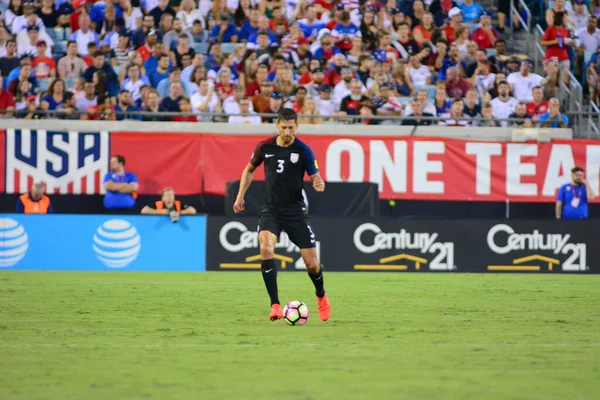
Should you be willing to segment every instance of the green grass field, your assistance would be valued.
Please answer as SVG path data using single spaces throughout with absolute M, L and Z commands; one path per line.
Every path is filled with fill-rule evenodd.
M 318 319 L 312 285 L 305 273 L 279 273 L 281 301 L 305 300 L 313 314 L 303 327 L 288 327 L 283 321 L 268 322 L 268 300 L 259 272 L 235 273 L 76 273 L 0 272 L 0 399 L 348 399 L 598 399 L 600 395 L 600 276 L 459 274 L 326 273 L 325 281 L 333 308 L 332 319 L 325 324 Z

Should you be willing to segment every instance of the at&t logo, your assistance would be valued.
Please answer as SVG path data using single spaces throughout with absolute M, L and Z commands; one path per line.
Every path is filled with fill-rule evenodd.
M 120 219 L 112 219 L 103 223 L 97 230 L 93 238 L 93 248 L 99 260 L 106 266 L 110 268 L 123 268 L 127 266 L 136 259 L 141 249 L 141 239 L 135 227 L 127 221 Z
M 10 267 L 16 265 L 25 255 L 28 248 L 28 237 L 23 226 L 16 221 L 10 218 L 0 218 L 0 267 Z

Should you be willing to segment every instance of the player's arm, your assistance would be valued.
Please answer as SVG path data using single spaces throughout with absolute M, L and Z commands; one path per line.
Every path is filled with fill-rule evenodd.
M 234 204 L 234 212 L 239 213 L 245 210 L 244 203 L 244 197 L 252 182 L 254 174 L 256 167 L 250 162 L 245 168 L 242 174 L 240 181 L 240 185 L 238 193 L 236 200 Z
M 312 182 L 314 190 L 318 192 L 323 192 L 325 189 L 325 183 L 321 176 L 319 172 L 309 176 Z
M 323 192 L 325 189 L 325 183 L 320 174 L 317 161 L 312 150 L 308 147 L 306 155 L 306 171 L 310 178 L 313 185 L 314 190 L 318 192 Z

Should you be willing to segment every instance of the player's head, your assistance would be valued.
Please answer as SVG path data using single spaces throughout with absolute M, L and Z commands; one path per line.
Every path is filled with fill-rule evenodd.
M 280 136 L 284 144 L 288 144 L 293 141 L 298 124 L 298 118 L 297 114 L 293 109 L 289 108 L 284 108 L 280 110 L 277 118 L 276 125 Z

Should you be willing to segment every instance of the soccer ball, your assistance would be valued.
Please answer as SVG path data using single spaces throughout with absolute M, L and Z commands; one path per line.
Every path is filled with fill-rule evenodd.
M 284 320 L 290 325 L 302 325 L 306 323 L 309 317 L 309 313 L 308 306 L 304 303 L 300 301 L 291 301 L 284 306 L 283 312 Z

